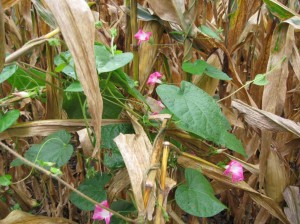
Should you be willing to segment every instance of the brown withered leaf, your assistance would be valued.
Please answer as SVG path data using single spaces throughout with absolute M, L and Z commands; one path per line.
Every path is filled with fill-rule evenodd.
M 148 0 L 148 2 L 151 7 L 155 13 L 157 15 L 163 20 L 176 23 L 181 25 L 181 21 L 180 17 L 182 17 L 184 13 L 185 9 L 184 1 L 182 0 Z
M 234 46 L 239 38 L 243 31 L 246 26 L 245 25 L 248 20 L 256 10 L 260 7 L 261 1 L 257 0 L 249 1 L 239 0 L 236 2 L 237 6 L 236 11 L 234 11 L 230 17 L 230 23 L 229 21 L 230 26 L 228 32 L 228 45 L 226 45 L 230 47 L 230 51 L 232 47 L 229 46 Z
M 89 129 L 86 128 L 82 129 L 77 131 L 77 132 L 79 139 L 79 141 L 83 151 L 83 155 L 86 157 L 91 157 L 93 149 L 93 146 L 90 138 L 89 137 L 89 133 L 92 131 Z
M 62 218 L 56 217 L 53 218 L 44 216 L 35 216 L 31 214 L 18 210 L 13 210 L 5 219 L 1 220 L 0 219 L 0 224 L 42 224 L 40 223 L 47 224 L 75 224 L 77 223 L 70 220 Z
M 273 34 L 271 46 L 270 51 L 270 55 L 268 63 L 268 71 L 272 71 L 267 77 L 269 82 L 264 88 L 262 99 L 262 108 L 263 110 L 277 114 L 281 114 L 283 110 L 286 97 L 287 88 L 286 84 L 288 76 L 288 64 L 290 57 L 292 53 L 292 46 L 295 41 L 294 32 L 294 27 L 288 24 L 281 24 L 276 27 Z M 284 57 L 287 59 L 283 61 Z
M 157 44 L 153 45 L 147 44 L 143 44 L 140 46 L 139 53 L 139 81 L 141 84 L 145 84 L 148 77 L 152 72 L 154 63 L 155 63 L 157 55 L 158 50 L 158 46 Z M 152 34 L 153 39 L 155 43 L 159 43 L 162 37 L 163 31 L 163 26 L 157 22 L 155 21 L 148 21 L 150 22 L 145 22 L 143 29 L 145 32 L 151 32 Z M 148 63 L 151 61 L 152 65 Z
M 283 195 L 285 200 L 288 206 L 284 208 L 284 211 L 289 221 L 293 224 L 300 223 L 300 198 L 299 187 L 293 186 L 289 186 L 284 190 Z
M 86 121 L 83 119 L 69 119 L 67 120 L 43 120 L 23 123 L 17 124 L 12 126 L 8 129 L 0 133 L 0 140 L 9 139 L 12 137 L 22 137 L 43 136 L 47 136 L 52 133 L 60 130 L 73 131 L 77 131 L 81 129 L 86 127 Z M 102 126 L 111 124 L 115 124 L 128 123 L 128 121 L 124 120 L 103 119 L 101 124 Z M 88 125 L 92 125 L 91 120 L 87 120 Z
M 4 13 L 2 3 L 2 1 L 0 1 L 0 73 L 1 73 L 4 66 L 5 56 L 5 36 L 4 19 Z
M 113 202 L 113 200 L 117 197 L 119 193 L 130 185 L 130 181 L 128 173 L 126 169 L 121 169 L 123 170 L 119 170 L 113 177 L 110 182 L 109 186 L 107 190 L 108 198 L 109 203 Z
M 232 100 L 232 107 L 236 109 L 243 114 L 244 117 L 246 122 L 250 125 L 257 128 L 264 130 L 270 130 L 268 131 L 278 132 L 287 131 L 292 133 L 299 137 L 300 137 L 300 125 L 291 120 L 283 118 L 272 113 L 252 107 L 238 100 L 234 100 L 233 102 Z
M 147 171 L 149 171 L 151 154 L 152 146 L 149 139 L 144 131 L 142 126 L 138 123 L 136 119 L 132 117 L 133 126 L 136 134 L 125 134 L 127 135 L 122 134 L 118 135 L 114 140 L 119 149 L 125 163 L 128 173 L 132 187 L 135 199 L 136 204 L 140 217 L 145 216 L 145 209 L 142 190 L 143 188 L 143 183 L 146 177 Z
M 96 70 L 94 50 L 95 30 L 94 19 L 91 11 L 87 3 L 83 0 L 74 1 L 70 0 L 64 0 L 58 1 L 46 0 L 46 2 L 54 16 L 60 28 L 67 45 L 73 57 L 75 64 L 78 78 L 82 86 L 87 99 L 89 110 L 94 128 L 96 139 L 96 145 L 93 154 L 94 157 L 100 150 L 101 131 L 101 123 L 103 107 L 103 102 L 99 86 L 99 79 Z
M 13 6 L 19 2 L 21 0 L 2 0 L 2 5 L 4 10 L 5 10 Z

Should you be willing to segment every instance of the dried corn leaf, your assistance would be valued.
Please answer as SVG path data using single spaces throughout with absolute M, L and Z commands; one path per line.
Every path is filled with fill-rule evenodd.
M 52 13 L 47 9 L 45 8 L 40 0 L 31 0 L 40 17 L 53 29 L 57 27 L 55 20 Z
M 150 142 L 147 136 L 142 127 L 135 118 L 132 118 L 133 126 L 135 130 L 136 134 L 125 134 L 127 135 L 122 134 L 118 135 L 114 140 L 118 147 L 120 151 L 126 166 L 128 172 L 134 195 L 137 208 L 139 212 L 139 217 L 143 217 L 145 214 L 145 210 L 143 198 L 143 191 L 142 193 L 143 185 L 143 181 L 145 180 L 147 172 L 150 166 L 150 160 L 152 147 Z
M 275 150 L 270 150 L 267 161 L 267 167 L 265 175 L 266 176 L 265 181 L 265 191 L 268 196 L 278 203 L 280 203 L 283 199 L 283 192 L 290 180 L 289 179 L 288 171 L 287 171 L 283 160 L 279 156 Z
M 111 180 L 109 186 L 107 190 L 108 198 L 109 202 L 112 202 L 118 195 L 120 193 L 126 188 L 130 185 L 130 181 L 128 173 L 126 169 L 122 169 L 115 174 Z
M 284 211 L 288 219 L 292 224 L 296 223 L 299 224 L 300 222 L 300 198 L 299 187 L 293 186 L 289 186 L 284 190 L 283 195 L 285 200 L 288 206 L 284 208 Z
M 282 114 L 286 100 L 287 88 L 287 82 L 289 74 L 289 70 L 288 68 L 293 49 L 293 45 L 295 44 L 295 27 L 287 23 L 283 23 L 277 25 L 273 33 L 270 49 L 270 56 L 268 62 L 268 74 L 267 78 L 269 82 L 264 88 L 262 99 L 262 109 L 265 111 L 280 115 Z M 263 130 L 262 135 L 260 157 L 259 163 L 261 171 L 259 177 L 260 188 L 265 188 L 266 194 L 279 203 L 282 199 L 282 194 L 289 181 L 288 171 L 282 163 L 282 159 L 273 151 L 270 153 L 273 143 L 273 133 Z M 300 134 L 292 129 L 294 134 Z
M 47 136 L 54 132 L 61 130 L 72 131 L 77 131 L 81 129 L 86 127 L 86 122 L 82 119 L 69 119 L 67 120 L 45 120 L 29 122 L 14 125 L 0 134 L 0 140 L 9 139 L 12 137 L 22 137 L 43 136 Z M 111 124 L 117 124 L 126 123 L 129 121 L 123 120 L 103 119 L 101 125 L 103 126 Z M 88 125 L 92 125 L 91 120 L 87 120 Z
M 4 13 L 2 3 L 0 0 L 0 73 L 1 73 L 4 66 L 5 56 L 5 36 L 4 19 Z
M 21 0 L 2 0 L 2 5 L 4 10 L 5 10 L 13 6 L 19 2 Z
M 140 46 L 139 53 L 139 79 L 140 83 L 145 83 L 147 79 L 152 72 L 156 57 L 157 57 L 158 45 L 143 44 Z M 163 31 L 163 26 L 157 22 L 155 21 L 149 21 L 144 25 L 143 30 L 146 32 L 151 32 L 152 34 L 153 39 L 155 43 L 159 43 L 162 37 Z M 150 61 L 152 64 L 148 65 Z
M 90 138 L 89 137 L 89 133 L 91 133 L 91 130 L 86 128 L 85 128 L 78 131 L 77 132 L 79 139 L 80 144 L 82 148 L 84 157 L 90 157 L 92 156 L 93 146 Z
M 234 100 L 232 103 L 232 107 L 236 109 L 243 114 L 245 120 L 248 124 L 252 126 L 263 130 L 267 130 L 275 132 L 280 132 L 285 131 L 290 132 L 296 135 L 296 136 L 300 137 L 300 125 L 291 120 L 280 117 L 270 112 L 264 111 L 250 106 L 238 100 Z
M 42 224 L 40 223 L 47 224 L 75 224 L 77 223 L 67 219 L 56 217 L 52 218 L 44 216 L 35 216 L 31 214 L 18 210 L 13 210 L 5 219 L 1 220 L 0 219 L 0 224 Z
M 101 131 L 101 123 L 103 107 L 103 102 L 99 86 L 99 79 L 96 70 L 94 50 L 95 28 L 94 19 L 91 11 L 87 3 L 83 0 L 74 1 L 70 0 L 61 0 L 57 1 L 47 0 L 46 1 L 56 20 L 60 28 L 67 45 L 73 57 L 75 64 L 78 78 L 82 86 L 87 99 L 89 110 L 94 128 L 96 139 L 96 145 L 93 154 L 94 157 L 100 149 Z
M 263 207 L 270 212 L 273 216 L 277 217 L 280 221 L 286 224 L 288 224 L 289 223 L 286 217 L 281 209 L 277 203 L 270 198 L 256 191 L 252 188 L 245 182 L 244 181 L 238 182 L 233 183 L 230 177 L 228 177 L 223 174 L 223 170 L 220 168 L 215 167 L 213 164 L 209 165 L 208 162 L 204 163 L 196 162 L 192 160 L 182 156 L 180 156 L 177 160 L 179 164 L 185 168 L 189 167 L 192 168 L 197 169 L 201 169 L 204 175 L 208 176 L 210 178 L 232 187 L 237 188 L 243 190 L 257 203 Z
M 268 70 L 271 71 L 267 78 L 269 82 L 264 88 L 263 96 L 262 101 L 262 109 L 280 115 L 283 111 L 287 88 L 286 84 L 288 76 L 288 62 L 290 57 L 292 53 L 293 45 L 295 43 L 294 30 L 293 26 L 286 24 L 279 24 L 274 31 L 272 42 L 270 50 L 271 52 L 270 57 L 268 63 Z M 283 61 L 284 57 L 287 59 Z
M 151 7 L 155 13 L 157 15 L 163 20 L 170 21 L 168 22 L 173 22 L 178 24 L 182 24 L 181 23 L 185 9 L 184 1 L 182 0 L 148 0 L 148 2 Z
M 242 0 L 238 0 L 235 4 L 237 4 L 235 13 L 234 11 L 230 17 L 230 25 L 228 33 L 228 41 L 229 51 L 233 48 L 229 46 L 233 46 L 237 44 L 237 41 L 242 33 L 246 26 L 245 25 L 247 21 L 250 17 L 260 6 L 261 2 L 260 0 L 246 1 Z

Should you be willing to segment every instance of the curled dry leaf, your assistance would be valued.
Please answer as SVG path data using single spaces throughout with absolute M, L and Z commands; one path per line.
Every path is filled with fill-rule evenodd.
M 283 118 L 272 113 L 252 107 L 238 100 L 234 100 L 232 103 L 232 107 L 233 107 L 242 113 L 247 123 L 252 126 L 263 130 L 266 130 L 278 132 L 287 131 L 292 133 L 299 137 L 300 137 L 300 125 L 299 125 L 295 122 L 291 120 Z
M 12 126 L 4 131 L 0 133 L 0 140 L 9 139 L 13 137 L 22 137 L 43 136 L 47 136 L 54 132 L 61 130 L 72 131 L 77 131 L 81 129 L 86 127 L 86 122 L 92 126 L 91 120 L 78 119 L 58 120 L 52 119 L 54 120 L 43 120 L 23 123 L 17 124 Z M 128 123 L 128 120 L 123 120 L 103 119 L 101 125 L 118 124 L 124 123 Z
M 119 193 L 130 185 L 130 181 L 128 173 L 126 169 L 122 169 L 115 174 L 111 180 L 109 186 L 107 190 L 108 198 L 109 203 L 110 203 L 117 197 Z
M 93 156 L 95 156 L 100 149 L 101 129 L 101 123 L 103 107 L 103 102 L 98 83 L 99 81 L 96 70 L 94 50 L 95 30 L 94 19 L 91 11 L 86 2 L 83 0 L 74 1 L 70 0 L 64 0 L 58 1 L 46 0 L 46 2 L 53 14 L 60 28 L 67 45 L 73 57 L 75 64 L 78 78 L 82 86 L 87 99 L 90 114 L 92 118 L 92 122 L 94 126 L 94 130 L 96 138 L 96 145 L 94 149 Z
M 184 1 L 182 0 L 149 0 L 148 2 L 155 13 L 163 20 L 180 24 L 181 22 L 179 18 L 180 16 L 182 17 L 184 13 L 185 9 Z
M 4 15 L 2 3 L 0 0 L 0 73 L 1 73 L 4 66 L 5 56 L 5 36 L 4 19 Z
M 134 195 L 137 208 L 139 213 L 139 217 L 143 217 L 145 210 L 142 188 L 143 190 L 143 182 L 145 178 L 148 170 L 149 172 L 151 154 L 152 146 L 148 138 L 141 125 L 138 123 L 136 118 L 132 117 L 131 116 L 132 120 L 134 129 L 137 134 L 125 134 L 127 135 L 122 134 L 118 135 L 114 140 L 119 149 L 125 163 L 128 172 Z
M 84 156 L 86 157 L 90 157 L 92 155 L 93 147 L 93 146 L 89 137 L 89 133 L 91 133 L 91 130 L 86 128 L 83 129 L 78 131 L 77 132 L 79 139 L 79 141 L 83 151 Z
M 31 214 L 18 210 L 13 210 L 5 219 L 1 220 L 0 219 L 0 224 L 15 224 L 19 223 L 26 224 L 38 224 L 42 223 L 53 224 L 75 224 L 77 223 L 67 219 L 57 217 L 51 218 L 44 216 L 35 216 Z
M 2 0 L 2 6 L 4 10 L 5 10 L 13 6 L 19 2 L 21 0 Z
M 284 211 L 290 223 L 300 223 L 300 198 L 299 187 L 293 186 L 289 186 L 284 190 L 283 195 L 285 200 L 288 206 L 284 208 Z

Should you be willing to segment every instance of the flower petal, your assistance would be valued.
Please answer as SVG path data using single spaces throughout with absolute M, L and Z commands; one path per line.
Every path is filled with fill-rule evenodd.
M 243 169 L 242 165 L 238 162 L 234 160 L 232 160 L 229 164 L 224 172 L 224 175 L 228 176 L 231 172 L 232 177 L 232 181 L 235 182 L 243 181 L 244 180 Z

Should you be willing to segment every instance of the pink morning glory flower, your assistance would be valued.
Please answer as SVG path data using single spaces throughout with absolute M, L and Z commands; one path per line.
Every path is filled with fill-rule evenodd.
M 227 177 L 231 172 L 232 178 L 232 182 L 236 182 L 243 181 L 244 179 L 243 172 L 243 168 L 241 164 L 241 163 L 238 162 L 234 160 L 233 160 L 229 163 L 230 164 L 226 166 L 226 171 L 225 169 L 224 173 Z
M 141 29 L 137 30 L 139 31 L 133 36 L 138 40 L 138 44 L 139 46 L 142 41 L 147 41 L 149 40 L 152 33 L 150 32 L 145 32 Z
M 150 85 L 154 85 L 156 83 L 161 83 L 160 77 L 161 79 L 162 75 L 158 72 L 155 72 L 151 74 L 148 79 L 147 84 Z
M 23 98 L 29 97 L 29 93 L 25 91 L 22 91 L 18 92 L 12 93 L 12 95 Z
M 108 224 L 110 223 L 110 218 L 111 220 L 112 213 L 104 209 L 97 205 L 95 207 L 94 213 L 92 219 L 97 220 L 105 220 L 105 223 Z M 108 208 L 109 208 L 109 206 L 107 200 L 104 201 L 100 203 L 100 204 Z

